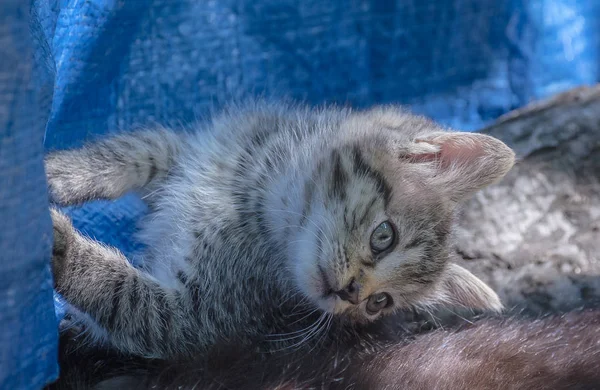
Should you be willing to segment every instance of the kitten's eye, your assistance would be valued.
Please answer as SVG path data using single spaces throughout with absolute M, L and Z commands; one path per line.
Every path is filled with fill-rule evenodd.
M 394 231 L 390 222 L 385 221 L 375 228 L 371 236 L 370 241 L 371 248 L 374 252 L 378 253 L 386 250 L 390 248 L 394 241 Z
M 366 309 L 368 314 L 372 315 L 376 314 L 383 309 L 391 305 L 392 303 L 391 297 L 386 293 L 380 293 L 370 296 L 366 305 Z

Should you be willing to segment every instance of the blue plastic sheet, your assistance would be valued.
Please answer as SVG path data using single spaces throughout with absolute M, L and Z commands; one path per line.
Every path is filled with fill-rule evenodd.
M 260 95 L 285 96 L 314 103 L 333 102 L 362 106 L 385 102 L 403 103 L 450 126 L 472 131 L 515 107 L 577 85 L 597 82 L 600 74 L 600 1 L 592 0 L 252 0 L 33 0 L 31 20 L 34 41 L 27 40 L 27 0 L 3 0 L 0 10 L 0 214 L 0 298 L 0 388 L 35 388 L 55 375 L 56 321 L 50 317 L 50 285 L 47 267 L 50 227 L 41 164 L 42 144 L 46 150 L 73 147 L 96 137 L 138 125 L 190 123 L 230 100 Z M 80 231 L 120 248 L 133 259 L 140 251 L 132 237 L 137 219 L 146 211 L 139 199 L 131 196 L 116 202 L 98 202 L 68 210 Z M 34 89 L 23 88 L 33 73 Z M 35 69 L 26 55 L 34 53 Z
M 56 352 L 57 334 L 49 266 L 52 231 L 48 208 L 42 158 L 45 115 L 39 108 L 38 97 L 32 76 L 34 72 L 31 56 L 32 52 L 28 20 L 29 7 L 27 3 L 16 0 L 3 0 L 0 10 L 0 389 L 38 389 L 57 374 Z

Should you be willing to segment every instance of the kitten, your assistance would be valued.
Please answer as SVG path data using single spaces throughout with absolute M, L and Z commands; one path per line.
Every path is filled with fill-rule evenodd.
M 335 348 L 320 348 L 309 355 L 295 352 L 284 356 L 257 355 L 228 345 L 213 351 L 207 357 L 180 362 L 151 361 L 122 356 L 101 350 L 87 350 L 66 335 L 62 338 L 61 380 L 47 390 L 95 389 L 99 390 L 120 389 L 176 389 L 180 390 L 203 389 L 209 390 L 266 389 L 272 390 L 295 389 L 366 389 L 457 390 L 462 389 L 553 390 L 600 389 L 600 311 L 575 312 L 534 320 L 512 318 L 500 319 L 484 319 L 458 330 L 438 330 L 412 338 L 406 334 L 393 334 L 382 329 L 370 329 L 368 334 L 357 334 L 358 344 L 337 343 Z M 387 333 L 388 340 L 373 339 L 373 335 Z
M 52 209 L 55 240 L 52 263 L 56 289 L 88 320 L 88 332 L 95 341 L 106 341 L 120 352 L 151 358 L 202 356 L 218 345 L 252 346 L 262 352 L 311 348 L 355 326 L 363 326 L 399 309 L 440 303 L 499 311 L 502 306 L 496 294 L 475 276 L 448 260 L 454 211 L 461 200 L 504 176 L 514 163 L 514 153 L 498 139 L 480 134 L 446 131 L 430 121 L 390 106 L 361 111 L 333 108 L 313 109 L 278 104 L 258 103 L 241 108 L 233 108 L 191 132 L 175 132 L 163 129 L 124 134 L 74 150 L 54 152 L 45 159 L 51 199 L 65 206 L 95 199 L 115 199 L 130 191 L 139 191 L 152 210 L 142 227 L 142 238 L 149 248 L 142 269 L 133 268 L 119 251 L 79 235 L 65 216 Z

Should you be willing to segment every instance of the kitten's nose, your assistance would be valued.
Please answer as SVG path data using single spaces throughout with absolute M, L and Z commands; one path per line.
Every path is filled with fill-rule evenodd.
M 344 288 L 340 290 L 335 292 L 341 299 L 349 302 L 353 304 L 358 304 L 359 302 L 360 285 L 356 282 L 354 278 L 353 278 L 348 285 Z

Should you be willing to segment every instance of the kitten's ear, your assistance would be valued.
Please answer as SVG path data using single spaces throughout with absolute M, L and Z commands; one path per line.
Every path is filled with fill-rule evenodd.
M 430 135 L 416 139 L 401 153 L 401 157 L 416 163 L 434 163 L 434 183 L 444 188 L 453 200 L 459 201 L 478 190 L 499 180 L 511 169 L 515 161 L 515 153 L 501 141 L 493 137 L 484 134 L 461 132 L 438 132 Z
M 478 309 L 498 312 L 502 311 L 503 306 L 497 294 L 488 286 L 482 281 L 466 269 L 454 263 L 450 263 L 442 279 L 439 284 L 434 297 L 434 301 L 448 303 L 452 305 L 461 306 L 474 309 Z

